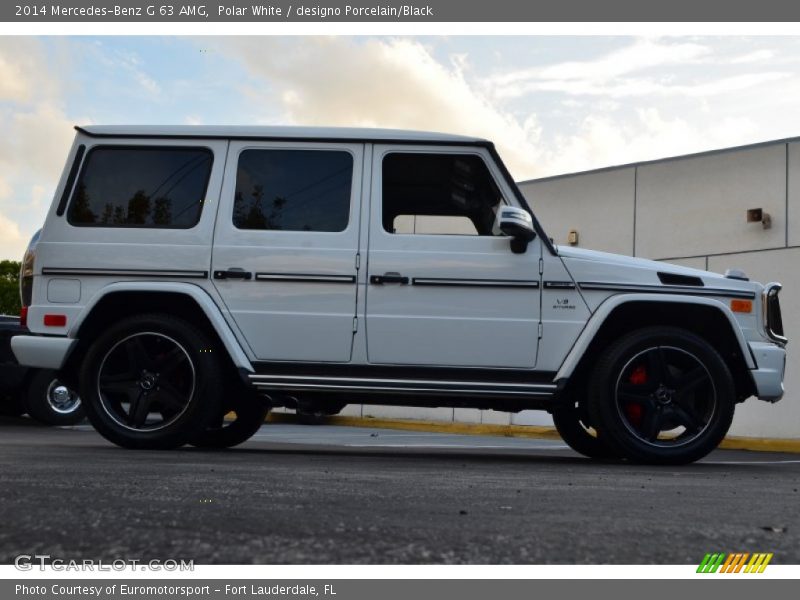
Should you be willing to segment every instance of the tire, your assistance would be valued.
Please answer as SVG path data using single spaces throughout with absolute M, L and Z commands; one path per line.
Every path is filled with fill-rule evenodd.
M 717 447 L 730 427 L 735 409 L 735 388 L 732 376 L 723 358 L 707 341 L 683 329 L 671 327 L 651 327 L 635 331 L 621 338 L 606 349 L 594 369 L 589 383 L 588 408 L 591 421 L 596 424 L 605 441 L 623 457 L 635 462 L 650 464 L 685 464 L 699 460 Z
M 124 319 L 97 338 L 90 347 L 84 360 L 80 375 L 81 393 L 87 415 L 98 432 L 111 442 L 126 448 L 151 449 L 169 449 L 184 445 L 200 432 L 205 431 L 219 414 L 222 391 L 222 369 L 213 345 L 204 333 L 184 320 L 165 314 L 145 314 Z
M 223 410 L 218 416 L 214 425 L 190 441 L 192 445 L 202 448 L 230 448 L 245 442 L 253 436 L 264 423 L 270 409 L 269 405 L 255 394 L 246 392 L 236 396 L 228 410 Z M 228 421 L 224 420 L 225 415 L 231 411 L 235 413 L 235 419 Z
M 84 420 L 85 416 L 85 411 L 77 392 L 68 388 L 58 380 L 55 370 L 35 370 L 28 381 L 24 399 L 26 411 L 32 418 L 44 424 L 56 426 L 67 426 L 74 425 Z
M 0 416 L 11 417 L 19 417 L 26 413 L 26 409 L 23 401 L 21 391 L 12 393 L 0 395 Z
M 589 420 L 584 408 L 578 403 L 573 400 L 555 409 L 552 414 L 553 421 L 557 431 L 565 443 L 573 450 L 587 457 L 597 459 L 610 459 L 619 458 L 619 454 L 603 440 L 598 435 L 588 424 Z

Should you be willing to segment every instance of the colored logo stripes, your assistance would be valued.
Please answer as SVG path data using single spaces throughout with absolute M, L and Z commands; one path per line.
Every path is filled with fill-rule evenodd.
M 707 553 L 695 572 L 700 573 L 763 573 L 769 563 L 773 557 L 773 553 L 734 553 L 730 554 L 720 553 Z

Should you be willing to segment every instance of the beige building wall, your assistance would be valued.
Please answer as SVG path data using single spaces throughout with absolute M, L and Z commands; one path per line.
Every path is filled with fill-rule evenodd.
M 610 252 L 631 255 L 634 250 L 634 227 L 635 167 L 541 181 L 523 190 L 529 200 L 538 219 L 544 224 L 547 234 L 558 244 L 566 244 L 569 230 L 578 231 L 580 246 Z

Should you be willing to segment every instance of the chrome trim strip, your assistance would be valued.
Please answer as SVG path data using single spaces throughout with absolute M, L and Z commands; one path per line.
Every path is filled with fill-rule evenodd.
M 755 292 L 749 292 L 741 290 L 737 290 L 721 288 L 701 288 L 688 286 L 648 285 L 595 282 L 578 282 L 578 286 L 583 290 L 592 291 L 605 291 L 636 292 L 666 294 L 680 294 L 700 296 L 722 296 L 734 298 L 754 299 L 756 296 Z
M 322 283 L 356 283 L 356 275 L 334 275 L 314 274 L 292 273 L 283 274 L 283 273 L 257 273 L 255 275 L 255 281 L 276 281 L 299 282 Z
M 423 286 L 471 287 L 513 288 L 525 288 L 536 289 L 540 286 L 538 281 L 514 280 L 476 279 L 444 278 L 412 278 L 412 285 Z
M 393 379 L 385 378 L 343 377 L 332 377 L 301 375 L 266 375 L 252 374 L 248 376 L 251 380 L 313 381 L 336 382 L 349 382 L 353 384 L 370 385 L 374 383 L 404 385 L 415 385 L 420 384 L 428 386 L 462 386 L 492 389 L 530 389 L 555 390 L 558 385 L 554 384 L 519 383 L 495 382 L 436 380 Z
M 80 268 L 45 268 L 42 268 L 42 275 L 94 276 L 115 276 L 138 277 L 169 277 L 192 278 L 208 278 L 208 271 L 172 270 L 125 269 L 102 269 Z
M 545 289 L 575 289 L 576 287 L 575 283 L 568 281 L 545 281 L 543 285 Z
M 258 388 L 283 390 L 348 391 L 354 393 L 358 392 L 371 393 L 379 392 L 390 393 L 427 394 L 442 396 L 475 396 L 499 398 L 506 397 L 535 397 L 548 398 L 554 395 L 550 392 L 495 390 L 480 390 L 449 388 L 401 387 L 389 387 L 373 386 L 369 387 L 359 386 L 352 386 L 344 384 L 314 384 L 254 382 L 253 384 Z
M 289 390 L 345 391 L 366 393 L 377 392 L 468 396 L 511 397 L 552 397 L 558 388 L 556 384 L 539 385 L 515 384 L 483 384 L 476 382 L 444 382 L 404 380 L 392 380 L 344 378 L 301 377 L 279 376 L 263 376 L 249 375 L 251 381 L 257 388 Z

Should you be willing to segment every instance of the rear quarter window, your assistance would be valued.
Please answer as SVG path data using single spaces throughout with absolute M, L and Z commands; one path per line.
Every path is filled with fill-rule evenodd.
M 132 147 L 98 146 L 89 150 L 74 190 L 67 215 L 69 223 L 77 226 L 187 229 L 196 225 L 200 218 L 213 162 L 213 154 L 208 148 L 188 147 Z

